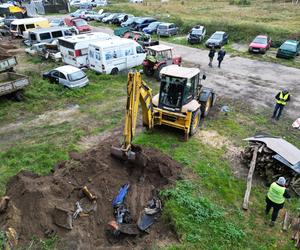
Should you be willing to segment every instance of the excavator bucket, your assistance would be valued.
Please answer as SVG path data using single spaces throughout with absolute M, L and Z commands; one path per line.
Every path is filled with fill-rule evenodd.
M 111 149 L 111 155 L 115 157 L 124 161 L 127 161 L 136 165 L 144 167 L 146 166 L 148 161 L 148 157 L 142 152 L 141 148 L 137 146 L 131 145 L 131 148 L 127 150 L 125 150 L 122 148 L 120 148 L 112 146 Z

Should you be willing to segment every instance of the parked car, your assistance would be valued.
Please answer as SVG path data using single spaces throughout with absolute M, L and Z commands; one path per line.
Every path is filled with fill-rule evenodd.
M 50 22 L 50 26 L 53 27 L 64 26 L 65 24 L 63 19 L 55 18 L 57 19 L 52 19 Z
M 138 31 L 142 31 L 142 29 L 146 27 L 151 23 L 157 21 L 157 20 L 151 17 L 141 17 L 143 18 L 139 18 L 136 20 L 134 22 L 131 26 L 134 30 Z
M 229 37 L 227 33 L 222 31 L 216 31 L 205 43 L 206 47 L 210 47 L 214 46 L 215 47 L 219 47 L 219 48 L 223 46 L 223 45 L 228 43 L 228 37 Z
M 47 43 L 39 43 L 33 45 L 29 48 L 26 48 L 25 51 L 28 54 L 32 56 L 36 56 L 37 55 L 42 57 L 46 59 L 50 58 L 51 59 L 56 61 L 60 61 L 62 58 L 61 54 L 58 50 L 58 46 Z
M 86 21 L 80 18 L 76 18 L 66 17 L 64 20 L 67 26 L 73 26 L 77 29 L 80 34 L 85 33 L 91 32 L 91 28 L 87 23 Z
M 111 23 L 113 19 L 117 17 L 117 16 L 121 14 L 122 13 L 113 13 L 108 16 L 102 19 L 102 22 L 105 23 Z
M 79 17 L 87 21 L 96 20 L 99 15 L 100 17 L 100 14 L 98 12 L 90 10 L 87 10 L 83 11 Z
M 198 44 L 204 39 L 206 32 L 206 30 L 204 26 L 198 25 L 194 27 L 193 27 L 189 33 L 187 37 L 187 39 L 188 43 L 193 44 Z
M 10 25 L 13 21 L 17 19 L 17 17 L 13 15 L 7 15 L 9 16 L 5 17 L 4 21 L 4 25 L 8 27 L 10 27 Z
M 143 3 L 143 0 L 129 0 L 129 3 Z
M 111 12 L 107 12 L 103 13 L 95 17 L 95 21 L 96 20 L 101 22 L 103 18 L 104 18 L 112 14 Z
M 94 5 L 94 7 L 102 7 L 107 6 L 108 3 L 107 0 L 92 0 L 92 2 Z
M 162 36 L 169 36 L 176 35 L 178 32 L 178 27 L 173 23 L 161 23 L 157 28 L 157 35 Z
M 76 17 L 79 18 L 80 17 L 82 13 L 84 13 L 85 10 L 79 9 L 75 11 L 76 12 L 70 13 L 71 18 L 72 17 Z
M 51 83 L 55 83 L 63 85 L 63 86 L 71 89 L 75 88 L 79 88 L 83 87 L 87 85 L 89 81 L 85 73 L 80 69 L 76 67 L 69 65 L 65 65 L 49 71 L 50 72 L 43 73 L 43 79 L 48 79 Z
M 140 18 L 141 17 L 129 17 L 127 20 L 127 21 L 121 23 L 121 27 L 131 27 L 134 23 L 134 22 Z
M 281 45 L 277 52 L 276 57 L 279 58 L 294 58 L 299 55 L 300 48 L 300 44 L 299 41 L 293 40 L 287 40 Z
M 251 54 L 251 52 L 256 53 L 260 53 L 265 54 L 266 52 L 270 47 L 272 42 L 270 38 L 266 35 L 259 35 L 251 42 L 248 49 Z
M 77 7 L 78 8 L 80 6 L 81 2 L 81 0 L 72 0 L 74 1 L 70 1 L 70 6 L 73 7 Z
M 113 19 L 112 22 L 114 24 L 119 25 L 124 22 L 128 20 L 129 17 L 133 17 L 133 15 L 127 14 L 120 14 L 120 15 Z
M 155 22 L 150 23 L 147 27 L 143 28 L 143 32 L 147 33 L 145 34 L 150 34 L 150 35 L 154 33 L 156 34 L 158 26 L 159 25 L 162 23 L 157 21 Z

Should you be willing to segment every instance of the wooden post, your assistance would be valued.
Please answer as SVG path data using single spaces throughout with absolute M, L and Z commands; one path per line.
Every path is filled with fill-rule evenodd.
M 250 167 L 247 178 L 247 188 L 245 193 L 244 200 L 242 207 L 244 210 L 248 210 L 248 206 L 249 200 L 252 184 L 252 179 L 255 168 L 256 162 L 259 146 L 256 146 L 254 149 L 253 154 L 252 161 L 251 159 Z
M 286 210 L 284 219 L 283 224 L 283 231 L 287 231 L 289 222 L 289 218 L 288 213 Z

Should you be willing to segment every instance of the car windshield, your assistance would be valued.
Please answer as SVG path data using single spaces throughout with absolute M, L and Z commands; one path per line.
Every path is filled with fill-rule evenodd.
M 71 74 L 68 74 L 68 77 L 70 81 L 76 81 L 81 79 L 87 76 L 85 74 L 82 70 L 78 70 L 80 71 L 77 71 Z
M 76 20 L 75 22 L 76 26 L 83 26 L 87 25 L 87 22 L 85 20 L 81 19 L 82 20 Z
M 256 37 L 253 42 L 253 43 L 262 44 L 267 44 L 267 38 L 265 37 Z
M 285 43 L 279 48 L 282 49 L 291 51 L 296 52 L 296 45 L 294 44 L 289 43 Z
M 159 25 L 158 29 L 167 29 L 169 27 L 166 25 Z
M 11 30 L 12 30 L 16 31 L 17 29 L 17 25 L 12 25 L 10 26 Z
M 153 29 L 157 28 L 157 26 L 161 23 L 157 22 L 153 22 L 147 26 L 149 27 L 147 28 Z
M 215 34 L 217 33 L 214 34 L 210 37 L 212 38 L 210 39 L 221 40 L 223 35 L 221 34 L 217 34 L 219 33 Z
M 203 31 L 202 29 L 192 29 L 191 34 L 196 35 L 201 35 Z

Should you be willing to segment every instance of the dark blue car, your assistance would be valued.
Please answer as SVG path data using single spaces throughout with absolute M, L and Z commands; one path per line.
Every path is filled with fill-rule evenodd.
M 156 19 L 147 17 L 142 17 L 144 18 L 139 18 L 136 20 L 134 22 L 131 26 L 135 31 L 141 31 L 151 23 L 157 21 Z
M 150 23 L 147 27 L 143 28 L 143 32 L 147 34 L 151 34 L 156 33 L 158 25 L 162 23 L 157 21 L 155 22 Z

